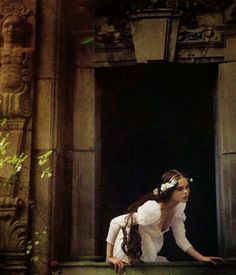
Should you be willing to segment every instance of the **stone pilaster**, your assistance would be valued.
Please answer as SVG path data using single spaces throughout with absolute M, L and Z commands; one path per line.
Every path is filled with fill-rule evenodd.
M 236 258 L 236 205 L 235 201 L 236 193 L 236 187 L 235 183 L 236 173 L 236 142 L 235 138 L 236 134 L 235 122 L 236 114 L 236 62 L 231 62 L 219 65 L 219 75 L 218 80 L 216 109 L 217 111 L 217 119 L 216 123 L 217 129 L 217 146 L 216 150 L 217 170 L 217 193 L 218 215 L 218 227 L 220 251 L 228 258 Z
M 0 116 L 1 120 L 6 119 L 6 123 L 1 128 L 2 137 L 7 136 L 9 143 L 6 152 L 6 156 L 1 156 L 2 159 L 7 156 L 11 156 L 18 155 L 23 152 L 28 156 L 21 171 L 16 178 L 12 179 L 11 184 L 3 184 L 13 172 L 13 167 L 9 164 L 1 168 L 0 173 L 1 180 L 0 187 L 0 255 L 3 260 L 2 265 L 4 270 L 10 270 L 19 274 L 25 274 L 26 268 L 26 261 L 25 252 L 28 229 L 28 215 L 30 176 L 29 168 L 31 161 L 31 138 L 32 134 L 31 127 L 32 119 L 31 119 L 34 88 L 33 70 L 34 56 L 35 19 L 36 3 L 34 0 L 24 0 L 20 1 L 12 0 L 0 0 L 0 7 L 1 27 L 2 41 L 0 51 L 0 60 L 1 64 L 0 73 Z
M 96 127 L 95 119 L 96 113 L 95 73 L 94 62 L 94 16 L 92 8 L 94 8 L 94 1 L 77 1 L 78 5 L 78 27 L 74 32 L 76 43 L 76 59 L 74 96 L 73 133 L 73 185 L 72 189 L 77 191 L 72 191 L 72 225 L 71 254 L 74 259 L 95 259 L 97 251 L 96 247 L 97 235 L 96 237 L 97 223 L 96 212 L 98 208 L 96 193 L 96 137 L 95 139 Z
M 65 245 L 66 228 L 69 228 L 69 222 L 65 222 L 64 216 L 69 216 L 69 209 L 63 208 L 69 203 L 65 192 L 69 189 L 64 184 L 63 164 L 64 158 L 63 151 L 64 125 L 66 122 L 64 110 L 64 105 L 65 67 L 64 57 L 65 53 L 64 44 L 64 12 L 62 6 L 64 1 L 68 5 L 68 1 L 54 0 L 43 0 L 37 2 L 38 13 L 37 34 L 39 44 L 36 59 L 37 69 L 36 73 L 35 86 L 36 91 L 34 104 L 33 143 L 32 154 L 34 158 L 50 150 L 53 151 L 49 164 L 52 170 L 52 177 L 48 179 L 41 179 L 41 173 L 38 173 L 38 168 L 35 161 L 32 166 L 32 199 L 36 202 L 36 206 L 39 211 L 33 208 L 31 219 L 31 231 L 46 232 L 40 240 L 40 245 L 37 250 L 36 255 L 41 259 L 32 266 L 31 274 L 49 274 L 50 261 L 57 261 L 59 258 L 70 245 L 67 241 Z

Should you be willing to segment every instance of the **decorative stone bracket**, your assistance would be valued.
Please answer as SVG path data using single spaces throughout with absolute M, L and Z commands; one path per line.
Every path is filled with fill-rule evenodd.
M 18 197 L 14 198 L 7 196 L 5 197 L 1 197 L 0 200 L 0 228 L 1 232 L 5 232 L 4 237 L 1 241 L 0 246 L 0 251 L 17 252 L 23 252 L 25 248 L 26 232 L 26 226 L 24 223 L 17 219 L 17 216 L 18 212 L 23 205 L 23 201 Z

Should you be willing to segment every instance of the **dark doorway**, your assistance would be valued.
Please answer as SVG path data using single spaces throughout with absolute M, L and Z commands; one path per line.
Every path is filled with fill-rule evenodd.
M 101 245 L 101 254 L 105 254 L 105 241 L 110 219 L 125 212 L 127 207 L 145 193 L 155 188 L 162 173 L 171 168 L 178 169 L 194 179 L 191 189 L 191 197 L 188 203 L 186 211 L 187 218 L 186 225 L 189 239 L 196 248 L 205 254 L 217 254 L 217 236 L 215 186 L 214 133 L 214 88 L 218 67 L 210 65 L 181 64 L 177 65 L 160 64 L 162 65 L 143 65 L 135 67 L 129 67 L 102 69 L 98 69 L 96 75 L 101 92 L 101 141 L 102 155 L 101 162 L 102 166 L 101 197 L 101 226 L 102 230 Z M 171 234 L 167 234 L 165 245 L 161 253 L 171 260 L 185 260 L 190 259 L 174 245 Z

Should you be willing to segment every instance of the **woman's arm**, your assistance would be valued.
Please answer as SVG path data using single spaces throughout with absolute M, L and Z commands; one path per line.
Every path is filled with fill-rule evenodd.
M 171 226 L 176 243 L 181 249 L 185 252 L 191 247 L 193 246 L 191 244 L 186 237 L 186 232 L 184 223 L 183 218 L 184 217 L 180 216 L 173 219 Z
M 109 229 L 108 234 L 106 239 L 107 243 L 106 252 L 106 260 L 114 265 L 115 271 L 120 274 L 123 271 L 125 264 L 129 264 L 127 262 L 123 260 L 116 257 L 114 257 L 113 252 L 114 245 L 117 238 L 118 234 L 121 229 L 122 226 L 123 228 L 126 224 L 126 221 L 127 215 L 121 215 L 111 220 Z
M 126 220 L 128 215 L 126 213 L 125 215 L 121 215 L 112 219 L 110 223 L 110 224 L 106 241 L 114 245 L 115 242 L 119 232 L 121 228 L 126 226 Z
M 124 266 L 128 264 L 127 262 L 121 259 L 117 258 L 113 256 L 113 249 L 114 245 L 110 244 L 112 243 L 107 242 L 106 254 L 107 256 L 107 261 L 113 264 L 114 266 L 115 272 L 121 274 L 123 272 Z
M 173 222 L 171 227 L 172 227 L 173 232 L 177 245 L 188 254 L 195 259 L 199 261 L 206 262 L 210 262 L 216 265 L 217 263 L 217 261 L 224 261 L 223 259 L 219 257 L 209 256 L 205 256 L 198 252 L 189 242 L 186 237 L 185 232 L 186 232 L 183 219 L 182 217 L 177 217 L 179 218 L 175 218 Z
M 204 256 L 192 247 L 189 247 L 186 252 L 195 259 L 199 261 L 205 262 L 209 262 L 214 264 L 217 265 L 217 260 L 218 262 L 220 261 L 224 261 L 223 259 L 219 257 L 209 256 Z

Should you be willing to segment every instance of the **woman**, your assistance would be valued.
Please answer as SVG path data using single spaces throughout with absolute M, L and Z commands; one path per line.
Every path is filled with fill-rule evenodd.
M 204 256 L 196 250 L 192 246 L 185 236 L 185 229 L 184 222 L 186 218 L 184 212 L 189 195 L 190 190 L 189 185 L 189 179 L 177 170 L 170 170 L 162 175 L 160 188 L 156 188 L 152 193 L 147 195 L 139 201 L 135 203 L 128 208 L 128 214 L 122 215 L 115 218 L 111 221 L 107 239 L 107 261 L 114 264 L 116 272 L 121 273 L 125 264 L 132 264 L 137 261 L 152 262 L 160 262 L 167 261 L 165 257 L 157 256 L 163 245 L 163 235 L 171 226 L 177 245 L 196 260 L 216 264 L 218 260 L 223 261 L 221 257 Z

